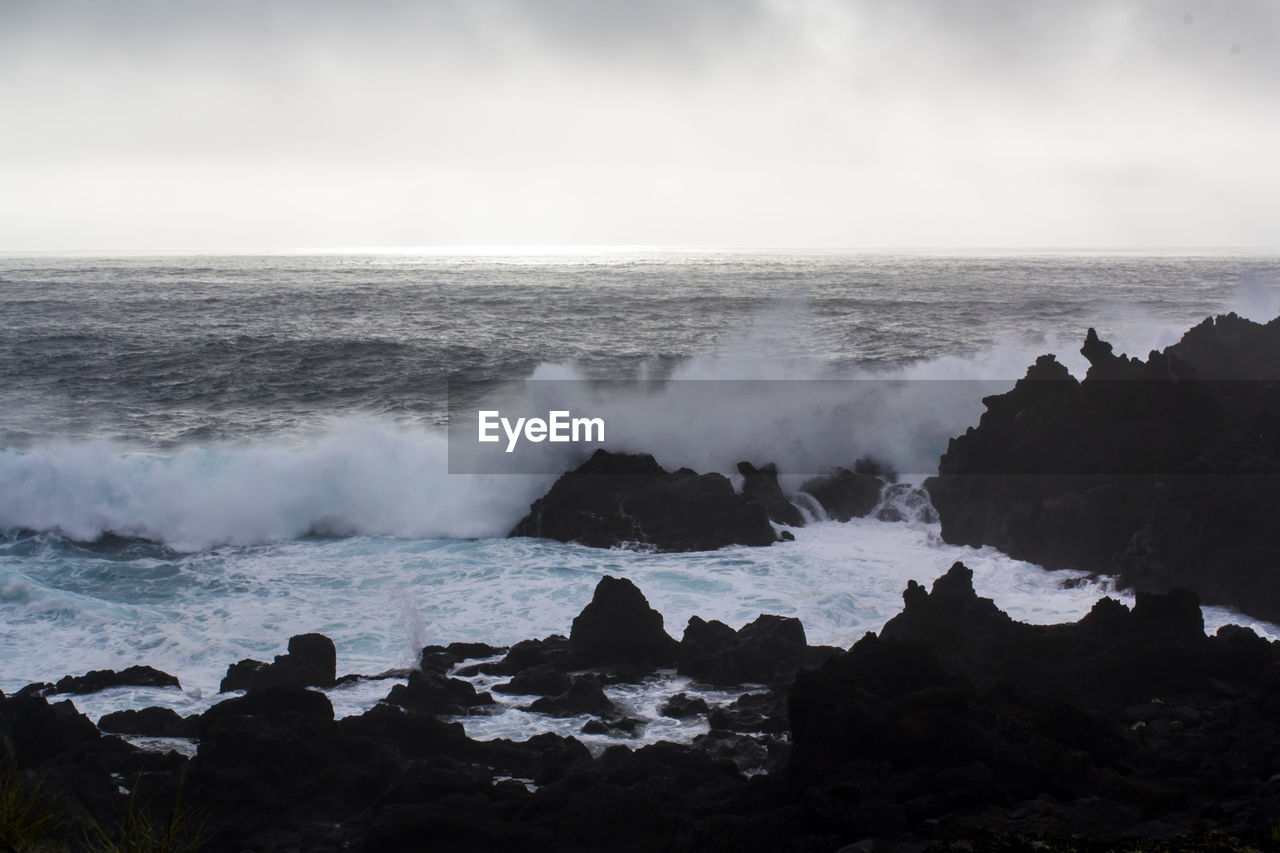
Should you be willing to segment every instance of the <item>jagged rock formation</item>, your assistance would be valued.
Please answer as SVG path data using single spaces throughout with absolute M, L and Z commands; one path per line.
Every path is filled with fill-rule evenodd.
M 935 476 L 925 484 L 941 519 L 943 539 L 956 544 L 992 545 L 1014 556 L 1047 566 L 1118 573 L 1123 584 L 1142 590 L 1193 589 L 1205 602 L 1230 605 L 1263 618 L 1280 619 L 1280 491 L 1280 318 L 1262 325 L 1228 314 L 1195 326 L 1178 343 L 1143 360 L 1117 355 L 1091 328 L 1081 351 L 1092 365 L 1081 383 L 1051 356 L 1041 356 L 1009 393 L 985 398 L 987 408 L 978 425 L 950 442 Z

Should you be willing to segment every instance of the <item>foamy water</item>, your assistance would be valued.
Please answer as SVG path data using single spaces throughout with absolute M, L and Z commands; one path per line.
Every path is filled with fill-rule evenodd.
M 942 544 L 936 524 L 861 519 L 844 524 L 825 522 L 794 530 L 796 541 L 765 548 L 733 547 L 701 554 L 657 554 L 595 549 L 529 539 L 407 541 L 366 537 L 302 541 L 128 560 L 131 582 L 122 583 L 114 555 L 94 561 L 79 554 L 76 582 L 66 589 L 64 555 L 51 542 L 16 561 L 9 552 L 0 557 L 3 623 L 0 642 L 12 651 L 0 687 L 9 692 L 31 681 L 55 679 L 64 673 L 148 663 L 180 677 L 185 691 L 124 688 L 72 699 L 93 718 L 114 709 L 160 704 L 191 714 L 218 700 L 217 686 L 229 663 L 247 656 L 270 660 L 294 633 L 320 631 L 336 640 L 339 672 L 371 674 L 412 664 L 422 644 L 472 640 L 501 644 L 567 631 L 603 574 L 626 576 L 641 588 L 677 639 L 692 614 L 740 626 L 764 612 L 800 617 L 810 643 L 846 647 L 899 612 L 908 579 L 928 584 L 958 559 L 973 569 L 975 588 L 1020 621 L 1048 623 L 1080 619 L 1102 594 L 1132 600 L 1098 583 L 1061 589 L 1077 573 L 1049 572 L 986 548 L 973 549 Z M 521 737 L 536 730 L 576 731 L 586 719 L 558 720 L 518 712 L 466 719 L 468 730 L 478 737 Z M 666 678 L 629 695 L 610 689 L 625 712 L 655 718 L 656 702 L 688 686 Z M 329 693 L 340 715 L 365 710 L 390 690 L 392 680 L 336 688 Z M 1280 629 L 1215 608 L 1205 608 L 1207 631 L 1231 621 L 1277 638 Z M 697 735 L 697 725 L 661 721 L 645 737 Z M 42 574 L 59 580 L 59 588 L 41 582 Z M 39 633 L 40 643 L 21 642 Z
M 610 419 L 609 449 L 651 452 L 665 466 L 734 474 L 736 461 L 778 462 L 789 490 L 803 473 L 875 455 L 916 476 L 933 470 L 948 438 L 976 422 L 986 388 L 963 399 L 939 399 L 927 380 L 991 380 L 1009 386 L 1040 353 L 1052 352 L 1081 376 L 1080 342 L 1088 326 L 1131 355 L 1167 345 L 1207 314 L 1231 310 L 1265 321 L 1280 309 L 1280 259 L 1268 257 L 1046 256 L 971 258 L 916 257 L 662 256 L 582 261 L 548 259 L 326 258 L 0 259 L 0 394 L 0 690 L 100 668 L 150 664 L 179 676 L 186 692 L 123 688 L 73 700 L 95 718 L 110 710 L 162 703 L 187 714 L 209 706 L 228 664 L 247 656 L 270 660 L 296 632 L 321 631 L 337 642 L 339 671 L 371 674 L 413 663 L 423 644 L 470 640 L 500 644 L 567 631 L 604 573 L 634 579 L 678 638 L 691 614 L 739 626 L 766 612 L 800 617 L 811 642 L 847 646 L 897 613 L 909 578 L 928 584 L 959 559 L 974 570 L 975 587 L 1019 620 L 1042 623 L 1079 619 L 1109 587 L 1059 588 L 1070 573 L 1050 573 L 992 551 L 946 546 L 934 523 L 819 522 L 795 531 L 796 542 L 691 554 L 648 554 L 504 537 L 559 471 L 519 476 L 451 474 L 443 425 L 447 387 L 473 404 L 504 383 L 538 380 L 879 380 L 874 396 L 787 407 L 705 384 L 703 405 L 678 421 L 668 416 L 674 390 L 574 398 Z M 692 685 L 669 676 L 643 688 L 608 688 L 624 713 L 651 718 L 640 738 L 692 738 L 700 725 L 654 719 L 658 700 Z M 519 697 L 502 700 L 504 712 L 465 720 L 475 737 L 525 736 L 539 729 L 575 733 L 582 723 L 519 712 Z M 363 682 L 329 691 L 339 714 L 357 713 L 387 694 L 393 682 Z M 1208 629 L 1232 620 L 1276 637 L 1274 627 L 1208 607 Z

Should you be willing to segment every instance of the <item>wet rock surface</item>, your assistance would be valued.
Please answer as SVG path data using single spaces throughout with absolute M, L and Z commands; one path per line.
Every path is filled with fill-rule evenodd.
M 69 833 L 95 821 L 118 824 L 129 805 L 120 780 L 161 810 L 177 793 L 199 819 L 201 848 L 213 850 L 508 850 L 514 843 L 533 851 L 1062 850 L 1154 849 L 1217 850 L 1268 849 L 1280 810 L 1280 649 L 1246 628 L 1229 626 L 1208 637 L 1193 593 L 1142 594 L 1131 608 L 1105 597 L 1079 622 L 1057 625 L 1020 624 L 973 591 L 971 571 L 957 563 L 928 586 L 909 584 L 901 613 L 845 651 L 803 646 L 803 627 L 780 617 L 763 617 L 765 659 L 794 670 L 717 705 L 673 695 L 664 706 L 690 722 L 705 719 L 709 730 L 689 742 L 589 748 L 576 738 L 544 733 L 520 742 L 472 740 L 452 717 L 482 711 L 473 686 L 454 677 L 477 656 L 495 657 L 495 647 L 429 647 L 410 679 L 367 713 L 337 720 L 325 694 L 297 685 L 266 686 L 220 702 L 199 717 L 195 757 L 144 751 L 104 734 L 72 706 L 29 693 L 0 698 L 0 746 L 23 784 L 35 785 L 67 811 Z M 512 683 L 570 687 L 536 700 L 546 713 L 589 714 L 583 736 L 628 740 L 651 724 L 608 699 L 611 667 L 571 669 L 567 663 L 585 640 L 561 638 L 515 645 L 497 664 Z M 148 711 L 104 716 L 103 727 L 160 729 L 176 720 Z M 723 626 L 706 631 L 721 653 L 746 633 Z M 652 612 L 638 589 L 621 595 L 630 613 Z M 593 604 L 625 588 L 603 579 Z
M 778 471 L 775 463 L 769 463 L 759 468 L 746 461 L 738 463 L 737 468 L 743 479 L 741 493 L 744 498 L 763 507 L 771 521 L 790 526 L 803 526 L 804 520 L 799 510 L 788 500 L 778 484 Z
M 872 460 L 862 458 L 856 462 L 852 471 L 838 467 L 828 474 L 808 480 L 800 488 L 815 499 L 831 519 L 843 522 L 869 515 L 879 504 L 886 485 L 894 482 L 896 478 L 890 470 Z
M 42 695 L 71 694 L 87 694 L 118 687 L 137 687 L 182 688 L 178 678 L 155 668 L 148 666 L 135 665 L 119 671 L 111 670 L 94 670 L 80 676 L 65 676 L 54 683 L 39 683 L 28 685 L 20 692 Z
M 287 654 L 277 656 L 270 664 L 248 658 L 230 666 L 220 685 L 220 692 L 239 690 L 255 690 L 281 686 L 304 687 L 328 687 L 336 684 L 336 651 L 332 641 L 323 635 L 312 633 L 290 637 Z
M 598 450 L 584 465 L 561 476 L 546 495 L 534 502 L 528 515 L 512 530 L 511 535 L 547 538 L 599 547 L 639 546 L 665 551 L 713 550 L 730 545 L 767 546 L 778 540 L 765 507 L 735 492 L 729 480 L 720 474 L 698 474 L 687 469 L 667 473 L 649 454 L 619 454 Z

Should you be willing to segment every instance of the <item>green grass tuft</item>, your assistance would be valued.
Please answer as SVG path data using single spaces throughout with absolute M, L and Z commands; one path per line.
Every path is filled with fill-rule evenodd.
M 0 853 L 30 853 L 65 850 L 66 846 L 58 839 L 66 822 L 61 809 L 53 798 L 45 794 L 39 784 L 26 784 L 17 769 L 8 761 L 0 760 Z

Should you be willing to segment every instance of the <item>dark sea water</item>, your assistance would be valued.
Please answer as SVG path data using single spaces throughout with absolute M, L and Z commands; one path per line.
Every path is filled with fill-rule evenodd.
M 179 674 L 190 693 L 162 698 L 144 691 L 100 699 L 104 708 L 161 701 L 187 710 L 207 704 L 228 662 L 278 653 L 290 633 L 320 629 L 338 641 L 339 669 L 371 671 L 405 663 L 426 642 L 474 639 L 501 642 L 565 631 L 602 573 L 624 573 L 636 579 L 677 636 L 691 613 L 739 624 L 763 611 L 799 615 L 814 642 L 848 643 L 897 612 L 906 579 L 931 580 L 957 558 L 974 568 L 979 589 L 1016 617 L 1041 622 L 1077 617 L 1102 593 L 1097 586 L 1059 590 L 1061 577 L 990 551 L 947 547 L 928 523 L 822 522 L 798 530 L 791 546 L 658 556 L 502 537 L 554 478 L 449 475 L 443 431 L 449 393 L 478 401 L 499 384 L 531 378 L 842 379 L 872 377 L 1015 380 L 1039 353 L 1054 352 L 1080 375 L 1079 344 L 1088 326 L 1132 355 L 1170 344 L 1202 318 L 1230 310 L 1265 321 L 1280 311 L 1280 257 L 1254 254 L 1157 255 L 1129 254 L 760 254 L 655 252 L 478 257 L 379 254 L 0 258 L 0 690 L 97 667 L 149 663 Z M 668 429 L 649 448 L 664 464 L 719 468 L 719 457 Z M 533 732 L 546 721 L 516 711 L 469 724 L 482 734 Z M 894 429 L 873 419 L 849 426 L 849 452 L 894 441 Z M 735 412 L 736 436 L 766 436 L 771 412 Z M 938 425 L 936 453 L 982 409 L 976 407 Z M 340 708 L 355 709 L 377 697 L 353 691 L 334 698 Z

